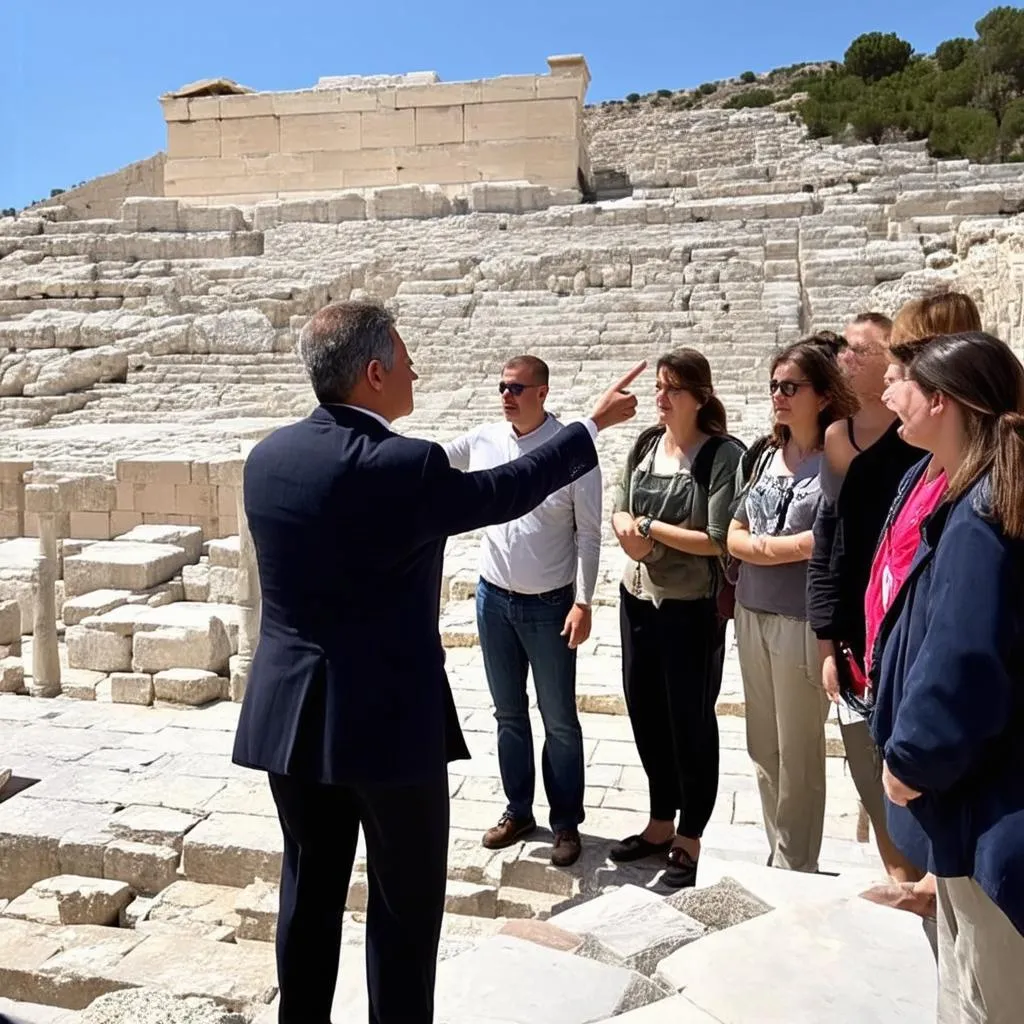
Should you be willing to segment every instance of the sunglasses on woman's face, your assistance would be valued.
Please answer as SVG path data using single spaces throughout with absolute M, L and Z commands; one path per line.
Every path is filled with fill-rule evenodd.
M 810 386 L 810 381 L 795 381 L 771 379 L 769 383 L 769 391 L 773 395 L 779 392 L 785 397 L 791 398 L 797 394 L 800 389 L 806 386 Z
M 527 388 L 532 388 L 542 386 L 538 384 L 524 384 L 516 382 L 499 381 L 498 386 L 499 394 L 503 394 L 507 391 L 514 397 L 520 397 Z

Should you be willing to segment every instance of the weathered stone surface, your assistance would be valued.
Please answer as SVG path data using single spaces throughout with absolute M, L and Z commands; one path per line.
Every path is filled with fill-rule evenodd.
M 200 884 L 185 880 L 177 880 L 156 896 L 151 905 L 147 917 L 147 921 L 176 926 L 184 931 L 200 937 L 223 941 L 219 933 L 226 931 L 233 935 L 238 931 L 242 919 L 235 907 L 240 895 L 237 888 L 218 885 Z
M 576 953 L 584 943 L 582 937 L 559 927 L 551 921 L 543 921 L 532 919 L 511 919 L 502 924 L 499 934 L 507 935 L 566 953 Z
M 277 886 L 268 882 L 258 880 L 241 891 L 236 897 L 235 908 L 239 918 L 237 933 L 239 938 L 271 942 L 275 940 L 279 905 L 279 891 Z
M 17 657 L 8 657 L 0 659 L 0 693 L 12 693 L 16 694 L 25 692 L 25 679 L 22 659 Z
M 68 1011 L 58 1007 L 49 1007 L 38 1004 L 18 1002 L 0 996 L 0 1020 L 10 1021 L 10 1024 L 80 1024 L 78 1014 L 73 1011 Z
M 12 600 L 0 601 L 0 645 L 7 646 L 20 643 L 22 635 L 21 612 L 21 607 L 18 601 Z
M 852 1020 L 927 1024 L 935 1018 L 934 961 L 919 918 L 853 898 L 786 907 L 714 934 L 677 951 L 659 965 L 657 977 L 724 1024 L 738 1024 L 752 1020 L 796 1024 L 844 1024 Z M 836 1000 L 834 979 L 838 964 L 858 963 L 859 982 Z M 743 971 L 734 969 L 737 962 L 743 962 Z
M 222 621 L 214 616 L 209 616 L 204 628 L 176 627 L 169 626 L 137 633 L 134 640 L 131 668 L 137 672 L 159 673 L 178 668 L 198 669 L 218 674 L 226 673 L 231 652 L 231 645 Z
M 74 597 L 99 589 L 145 590 L 167 581 L 184 565 L 188 557 L 182 548 L 170 545 L 138 542 L 110 541 L 91 544 L 80 553 L 64 559 L 64 577 L 66 596 Z
M 714 1017 L 697 1007 L 683 995 L 677 995 L 659 1001 L 621 1015 L 614 1018 L 615 1024 L 723 1024 L 720 1020 Z M 610 1024 L 609 1020 L 600 1024 Z
M 71 875 L 63 875 L 40 881 L 33 886 L 33 891 L 54 897 L 57 902 L 59 923 L 63 925 L 116 925 L 121 912 L 132 899 L 131 889 L 126 884 L 115 881 Z
M 119 590 L 103 589 L 89 592 L 65 601 L 62 607 L 62 617 L 66 626 L 79 625 L 86 617 L 100 616 L 126 603 L 131 595 L 131 590 Z
M 98 997 L 81 1015 L 77 1024 L 195 1024 L 247 1024 L 247 1018 L 243 1015 L 226 1010 L 214 1000 L 196 997 L 181 998 L 164 991 L 147 988 L 136 988 L 114 992 Z
M 183 936 L 150 935 L 121 961 L 114 973 L 116 979 L 126 984 L 164 989 L 174 995 L 207 997 L 230 1009 L 239 1010 L 253 1004 L 269 1003 L 276 993 L 276 970 L 273 947 L 268 944 L 249 944 L 244 946 Z M 189 969 L 183 973 L 180 963 L 188 963 Z
M 132 666 L 132 641 L 130 637 L 121 636 L 116 633 L 93 629 L 81 625 L 68 628 L 66 633 L 67 651 L 69 667 L 100 672 L 127 672 Z
M 145 706 L 152 705 L 154 698 L 154 687 L 153 676 L 148 673 L 115 672 L 110 674 L 111 690 L 111 700 L 115 703 L 131 704 Z
M 155 699 L 168 702 L 195 706 L 225 698 L 227 694 L 228 680 L 214 672 L 193 668 L 175 668 L 156 672 L 152 677 Z M 163 634 L 164 630 L 157 630 L 152 633 L 139 635 L 143 637 L 155 638 Z M 226 632 L 223 638 L 226 644 Z M 144 659 L 148 654 L 139 657 Z
M 664 993 L 654 983 L 635 972 L 567 954 L 507 936 L 497 936 L 486 940 L 473 950 L 439 964 L 436 991 L 437 1014 L 442 1020 L 466 1022 L 478 1020 L 482 1006 L 493 1006 L 505 1020 L 557 1024 L 578 1024 L 610 1017 L 661 998 Z
M 718 882 L 706 887 L 680 890 L 666 898 L 665 903 L 703 925 L 710 931 L 716 931 L 737 925 L 771 911 L 773 908 L 746 890 L 731 878 L 724 878 Z
M 188 564 L 198 562 L 202 551 L 203 541 L 203 533 L 201 528 L 196 526 L 174 526 L 151 524 L 143 524 L 135 527 L 131 530 L 114 538 L 119 542 L 140 542 L 153 544 L 177 546 L 184 550 Z
M 108 828 L 117 838 L 136 843 L 166 846 L 180 853 L 184 835 L 201 820 L 199 816 L 168 808 L 139 805 L 126 807 L 111 817 Z
M 187 879 L 208 884 L 244 887 L 259 879 L 276 879 L 280 875 L 282 840 L 279 824 L 276 820 L 260 816 L 222 813 L 213 813 L 184 837 L 182 868 Z
M 109 842 L 104 851 L 103 870 L 104 878 L 124 881 L 140 894 L 151 895 L 158 893 L 176 880 L 179 855 L 174 849 L 165 846 L 120 840 Z

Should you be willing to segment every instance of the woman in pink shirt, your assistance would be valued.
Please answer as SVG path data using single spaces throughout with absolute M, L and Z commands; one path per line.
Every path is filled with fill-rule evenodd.
M 871 680 L 878 635 L 884 619 L 906 581 L 920 542 L 922 524 L 942 502 L 948 483 L 944 469 L 933 458 L 927 457 L 906 476 L 894 501 L 877 548 L 865 597 L 866 643 L 865 648 L 865 671 Z M 894 320 L 890 349 L 891 364 L 886 372 L 883 403 L 903 421 L 911 418 L 918 402 L 924 400 L 919 390 L 907 380 L 906 370 L 916 354 L 933 336 L 982 330 L 979 311 L 968 295 L 946 291 L 905 303 Z M 927 873 L 920 881 L 877 885 L 863 894 L 868 900 L 934 918 L 936 903 L 935 877 Z

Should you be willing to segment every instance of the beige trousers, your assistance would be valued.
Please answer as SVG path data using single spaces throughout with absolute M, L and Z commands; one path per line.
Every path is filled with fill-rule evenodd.
M 876 834 L 887 835 L 887 822 L 882 781 L 882 765 L 880 753 L 871 736 L 868 724 L 863 719 L 851 722 L 839 722 L 849 770 L 862 804 L 870 819 Z
M 820 683 L 821 665 L 816 638 L 806 622 L 779 615 L 759 613 L 737 606 L 735 614 L 735 631 L 745 696 L 747 749 L 755 765 L 765 825 L 774 867 L 807 872 L 817 871 L 823 831 L 826 786 L 824 725 L 830 704 Z
M 970 877 L 937 878 L 938 969 L 939 977 L 938 1024 L 1019 1024 L 1024 1018 L 1024 938 L 1001 910 Z

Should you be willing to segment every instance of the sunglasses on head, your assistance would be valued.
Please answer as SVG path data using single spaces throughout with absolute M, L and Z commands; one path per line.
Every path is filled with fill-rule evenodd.
M 772 378 L 769 383 L 769 391 L 773 395 L 779 392 L 785 397 L 790 398 L 797 394 L 800 389 L 806 386 L 810 386 L 810 381 L 789 381 L 787 380 L 781 381 Z
M 498 386 L 499 394 L 503 394 L 507 391 L 514 397 L 520 397 L 527 388 L 532 388 L 542 386 L 538 384 L 524 384 L 516 382 L 499 381 Z

